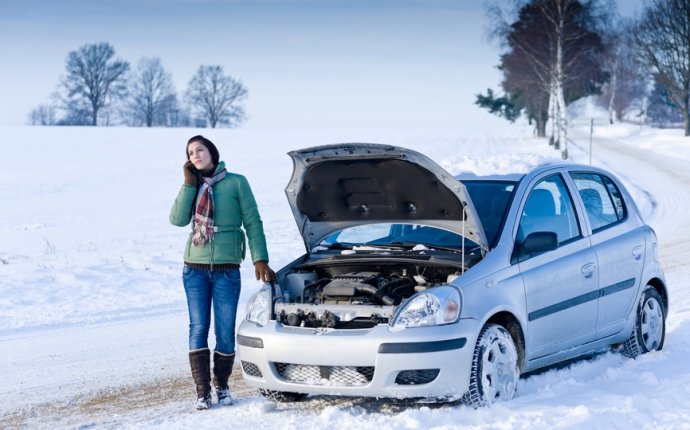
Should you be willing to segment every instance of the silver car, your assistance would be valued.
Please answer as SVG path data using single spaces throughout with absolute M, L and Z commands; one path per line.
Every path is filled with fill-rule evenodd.
M 669 294 L 659 261 L 656 233 L 643 221 L 630 195 L 612 173 L 588 166 L 563 163 L 542 165 L 526 174 L 487 177 L 453 176 L 419 152 L 393 146 L 366 144 L 343 144 L 314 147 L 290 152 L 295 170 L 285 191 L 308 252 L 280 270 L 275 284 L 263 286 L 248 302 L 246 316 L 237 333 L 238 352 L 245 382 L 275 401 L 297 401 L 310 394 L 402 398 L 458 399 L 474 407 L 514 397 L 521 374 L 611 346 L 632 357 L 663 348 Z

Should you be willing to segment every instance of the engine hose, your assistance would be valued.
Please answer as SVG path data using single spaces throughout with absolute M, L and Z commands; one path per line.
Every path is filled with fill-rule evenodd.
M 398 290 L 409 288 L 413 283 L 407 278 L 399 278 L 386 283 L 380 287 L 377 293 L 377 298 L 380 294 L 382 300 L 386 300 L 390 305 L 395 304 L 396 300 L 398 303 L 402 300 L 398 300 Z
M 406 278 L 401 278 L 390 281 L 378 288 L 374 286 L 366 284 L 361 285 L 354 288 L 357 292 L 370 294 L 381 303 L 387 305 L 394 305 L 396 301 L 396 293 L 402 289 L 412 287 L 412 282 Z
M 356 291 L 369 294 L 376 298 L 380 303 L 387 305 L 391 305 L 395 302 L 393 299 L 385 295 L 385 291 L 381 293 L 381 289 L 370 285 L 364 284 L 356 287 Z
M 403 299 L 402 293 L 407 292 L 405 291 L 412 293 L 408 295 L 410 295 L 414 294 L 414 290 L 412 284 L 407 284 L 409 285 L 402 285 L 396 288 L 392 291 L 390 295 L 399 299 L 396 304 L 399 304 Z

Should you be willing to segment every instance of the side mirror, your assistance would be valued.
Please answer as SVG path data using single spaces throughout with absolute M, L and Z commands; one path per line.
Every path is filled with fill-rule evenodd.
M 527 256 L 541 253 L 557 249 L 558 247 L 558 238 L 555 232 L 538 231 L 540 232 L 534 232 L 528 235 L 522 245 L 520 254 Z

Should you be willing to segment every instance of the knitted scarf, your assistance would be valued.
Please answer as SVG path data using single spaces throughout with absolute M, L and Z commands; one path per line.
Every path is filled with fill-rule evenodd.
M 203 177 L 199 178 L 203 182 L 199 188 L 197 196 L 193 219 L 193 228 L 192 243 L 194 247 L 202 246 L 213 240 L 214 234 L 214 200 L 212 187 L 226 177 L 228 171 L 224 169 L 211 178 Z

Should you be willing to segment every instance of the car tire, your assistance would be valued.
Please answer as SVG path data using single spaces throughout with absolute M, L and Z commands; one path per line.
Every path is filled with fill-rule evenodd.
M 627 341 L 623 344 L 621 352 L 628 357 L 634 358 L 640 355 L 653 351 L 662 349 L 665 338 L 665 326 L 666 312 L 661 297 L 655 288 L 647 285 L 641 296 L 640 300 L 637 307 L 636 320 L 633 330 Z
M 497 401 L 510 400 L 515 395 L 520 374 L 518 366 L 518 353 L 513 338 L 505 328 L 497 324 L 487 324 L 481 329 L 475 348 L 470 377 L 470 383 L 468 391 L 462 396 L 462 403 L 475 408 L 491 404 Z
M 260 394 L 266 398 L 273 401 L 281 403 L 285 403 L 298 402 L 304 400 L 309 394 L 303 393 L 299 393 L 279 391 L 262 389 L 259 389 Z

